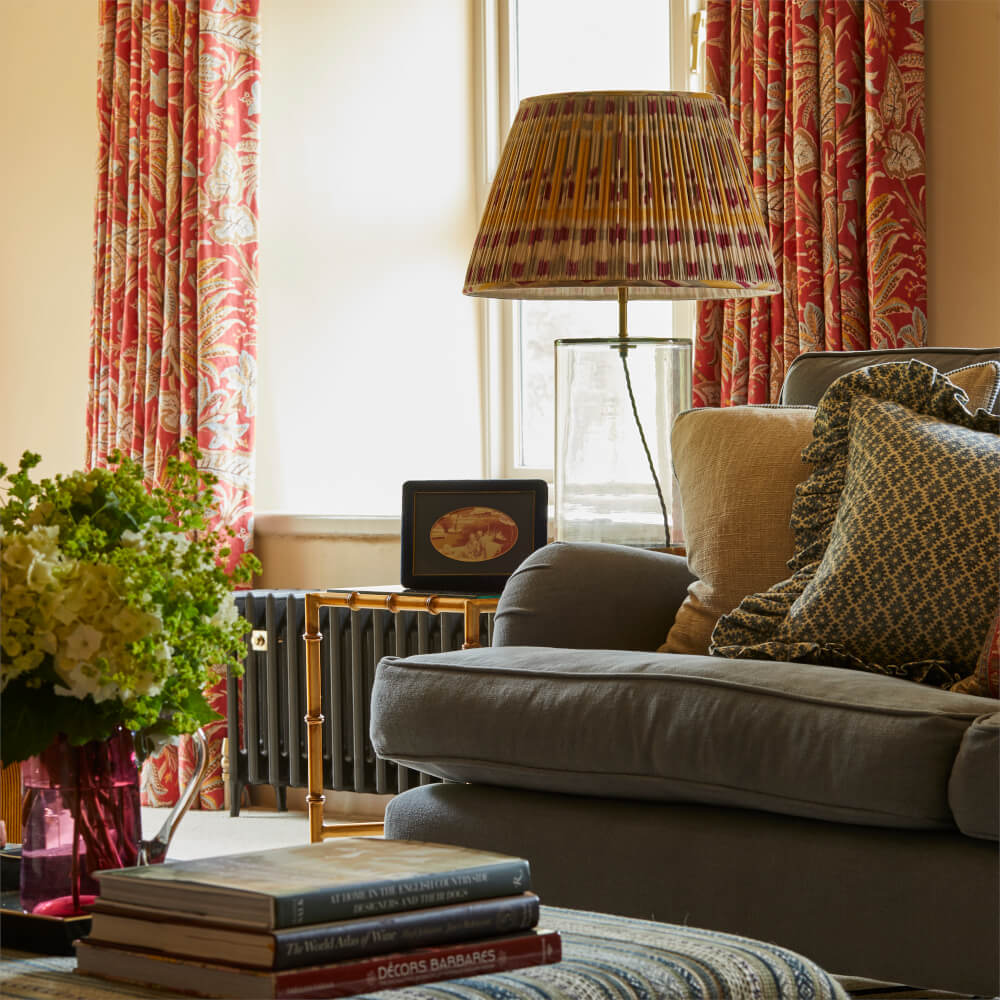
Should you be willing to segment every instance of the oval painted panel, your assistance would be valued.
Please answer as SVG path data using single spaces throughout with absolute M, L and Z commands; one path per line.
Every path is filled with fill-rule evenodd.
M 517 541 L 518 529 L 515 521 L 505 513 L 487 506 L 471 506 L 456 509 L 444 514 L 432 525 L 429 535 L 432 546 L 446 558 L 462 562 L 483 562 L 495 559 L 509 552 Z

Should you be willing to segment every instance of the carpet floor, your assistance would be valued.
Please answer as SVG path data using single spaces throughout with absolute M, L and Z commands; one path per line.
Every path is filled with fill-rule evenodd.
M 231 817 L 227 811 L 189 810 L 180 823 L 169 848 L 168 857 L 172 860 L 185 860 L 302 844 L 309 842 L 309 825 L 305 813 L 291 811 L 281 812 L 253 807 L 244 807 L 238 817 Z M 148 838 L 155 835 L 167 816 L 168 810 L 155 808 L 142 808 L 142 834 Z

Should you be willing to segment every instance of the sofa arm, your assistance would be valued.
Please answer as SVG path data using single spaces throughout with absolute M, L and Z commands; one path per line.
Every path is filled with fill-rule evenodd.
M 1000 711 L 978 717 L 966 730 L 952 769 L 948 786 L 949 804 L 958 827 L 966 836 L 1000 841 Z
M 493 645 L 516 645 L 653 651 L 661 645 L 693 578 L 683 557 L 605 543 L 556 543 L 543 547 L 527 558 L 509 579 L 500 598 L 495 618 Z

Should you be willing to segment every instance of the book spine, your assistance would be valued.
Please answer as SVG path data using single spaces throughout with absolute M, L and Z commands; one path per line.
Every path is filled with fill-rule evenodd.
M 408 876 L 400 879 L 385 879 L 351 885 L 335 890 L 319 888 L 308 893 L 282 896 L 275 898 L 274 925 L 275 929 L 441 905 L 520 893 L 530 888 L 530 874 L 528 862 L 519 858 L 480 868 L 466 869 L 452 872 Z
M 526 893 L 520 895 L 366 918 L 359 918 L 335 929 L 322 925 L 276 932 L 273 968 L 277 970 L 351 959 L 426 946 L 469 941 L 527 930 L 538 922 L 539 902 L 537 895 Z
M 419 949 L 408 953 L 398 953 L 346 964 L 336 969 L 306 969 L 282 972 L 275 975 L 274 997 L 301 999 L 351 996 L 361 993 L 405 987 L 421 983 L 510 971 L 528 966 L 558 962 L 561 958 L 561 940 L 557 931 L 541 931 L 529 935 L 476 942 L 442 948 Z

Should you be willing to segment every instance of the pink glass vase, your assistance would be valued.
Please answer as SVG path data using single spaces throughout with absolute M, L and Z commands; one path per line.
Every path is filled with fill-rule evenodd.
M 141 822 L 137 765 L 132 733 L 119 726 L 109 739 L 72 747 L 61 734 L 44 752 L 21 763 L 23 789 L 22 822 L 21 905 L 26 912 L 61 917 L 80 914 L 95 900 L 98 888 L 94 873 L 103 869 L 135 866 L 139 858 Z
M 61 734 L 44 752 L 21 763 L 21 774 L 24 793 L 22 804 L 21 906 L 27 912 L 57 917 L 84 914 L 98 893 L 95 871 L 163 862 L 178 825 L 199 791 L 209 763 L 207 742 L 201 728 L 192 733 L 196 762 L 189 781 L 155 837 L 142 841 L 138 769 L 132 733 L 119 725 L 109 739 L 72 747 Z

